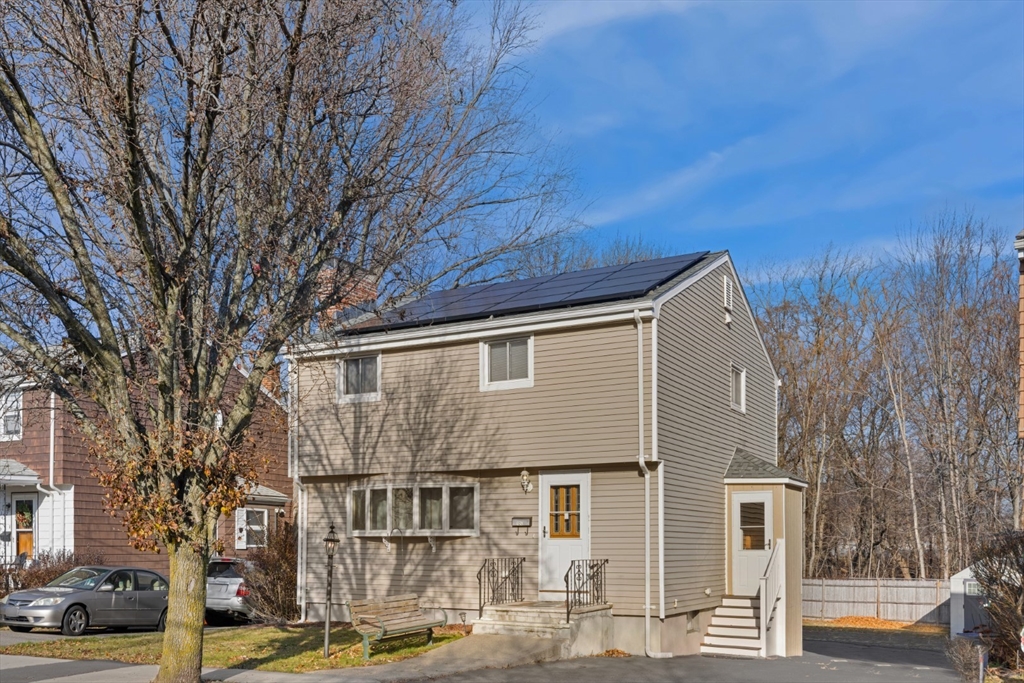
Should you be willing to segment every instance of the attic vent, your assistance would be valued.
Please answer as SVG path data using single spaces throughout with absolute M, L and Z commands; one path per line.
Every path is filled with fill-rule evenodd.
M 724 307 L 727 312 L 733 312 L 733 283 L 728 276 L 723 276 L 724 288 Z

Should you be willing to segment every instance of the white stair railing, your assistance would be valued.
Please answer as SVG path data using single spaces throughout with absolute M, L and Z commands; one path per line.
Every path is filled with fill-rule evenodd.
M 760 657 L 768 657 L 768 634 L 771 617 L 778 599 L 783 589 L 784 575 L 782 559 L 784 552 L 784 539 L 776 539 L 775 544 L 764 573 L 760 579 L 760 588 L 759 592 L 760 602 L 759 631 Z

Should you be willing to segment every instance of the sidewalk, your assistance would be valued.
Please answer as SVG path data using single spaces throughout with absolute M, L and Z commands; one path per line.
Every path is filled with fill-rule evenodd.
M 204 668 L 203 680 L 237 683 L 377 683 L 426 680 L 488 668 L 506 668 L 556 659 L 558 647 L 549 640 L 509 636 L 477 635 L 464 638 L 415 658 L 389 664 L 297 674 L 234 669 Z M 5 683 L 42 683 L 50 680 L 65 683 L 140 683 L 153 680 L 158 670 L 156 665 L 134 665 L 107 661 L 65 660 L 9 655 L 0 655 L 0 679 Z

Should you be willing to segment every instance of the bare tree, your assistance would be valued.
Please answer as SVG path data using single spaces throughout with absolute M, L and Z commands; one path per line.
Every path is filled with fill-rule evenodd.
M 641 234 L 617 234 L 611 241 L 603 242 L 590 230 L 576 230 L 555 234 L 515 253 L 510 259 L 509 274 L 519 278 L 525 278 L 629 263 L 668 256 L 670 252 L 665 245 L 648 240 Z
M 500 276 L 502 258 L 560 229 L 566 199 L 565 175 L 533 141 L 522 103 L 522 74 L 514 59 L 524 44 L 529 21 L 519 7 L 496 3 L 487 46 L 470 43 L 458 7 L 424 0 L 253 0 L 142 0 L 124 3 L 39 1 L 0 3 L 0 344 L 20 372 L 57 391 L 92 441 L 131 538 L 141 547 L 161 546 L 169 555 L 171 579 L 167 626 L 158 681 L 199 681 L 206 563 L 214 544 L 216 519 L 245 498 L 236 477 L 259 474 L 247 433 L 263 380 L 289 336 L 369 283 L 378 290 L 377 306 L 440 283 L 456 285 Z M 238 390 L 228 390 L 232 369 L 242 363 L 248 375 Z M 221 426 L 215 414 L 228 401 Z

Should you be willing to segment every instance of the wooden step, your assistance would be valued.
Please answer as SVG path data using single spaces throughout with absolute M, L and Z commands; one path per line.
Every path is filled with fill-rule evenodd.
M 715 609 L 715 616 L 733 617 L 756 618 L 760 616 L 760 610 L 758 609 L 747 607 L 727 607 L 723 606 Z
M 727 636 L 743 638 L 759 638 L 759 632 L 757 627 L 744 627 L 726 626 L 710 625 L 707 631 L 707 635 L 720 636 Z
M 760 649 L 760 640 L 757 638 L 726 636 L 706 635 L 703 640 L 703 644 L 731 647 L 752 647 L 756 649 Z
M 757 629 L 759 624 L 759 620 L 754 618 L 742 617 L 729 617 L 714 615 L 713 614 L 711 624 L 715 626 L 723 626 L 749 628 Z
M 722 607 L 744 607 L 759 608 L 760 604 L 760 599 L 756 597 L 723 596 L 722 603 Z
M 760 648 L 719 646 L 717 645 L 701 644 L 701 655 L 717 655 L 756 658 L 759 656 Z

